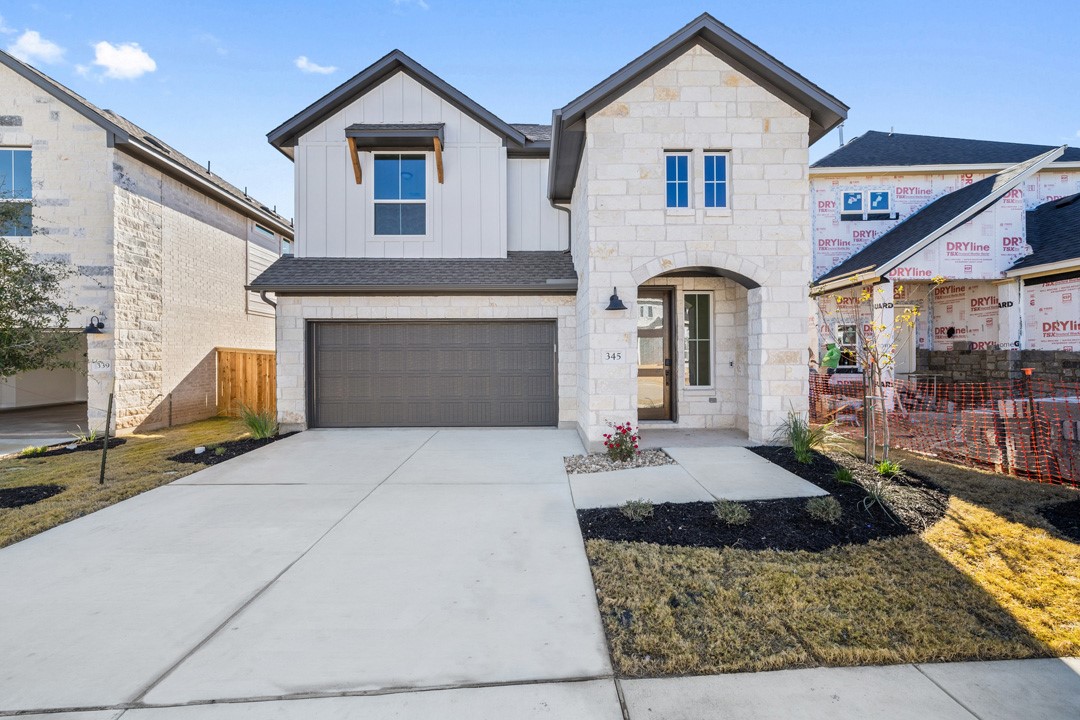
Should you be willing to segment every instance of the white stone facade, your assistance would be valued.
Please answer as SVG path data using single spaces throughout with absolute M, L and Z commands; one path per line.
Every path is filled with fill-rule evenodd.
M 663 273 L 696 268 L 734 273 L 752 288 L 746 290 L 746 390 L 740 407 L 726 417 L 742 418 L 752 441 L 766 441 L 789 410 L 806 410 L 808 371 L 806 300 L 811 261 L 808 166 L 808 118 L 705 49 L 697 45 L 587 119 L 586 145 L 572 202 L 572 248 L 579 275 L 578 351 L 580 368 L 578 410 L 579 432 L 592 447 L 597 447 L 610 423 L 636 419 L 636 364 L 613 365 L 601 362 L 604 351 L 621 350 L 635 357 L 636 331 L 634 313 L 605 311 L 613 286 L 629 307 L 636 299 L 638 286 Z M 689 149 L 697 159 L 705 149 L 730 151 L 729 209 L 704 209 L 692 202 L 690 211 L 665 209 L 664 151 Z M 691 161 L 694 195 L 700 199 L 703 180 L 699 163 Z
M 283 431 L 302 430 L 308 428 L 307 405 L 307 327 L 309 322 L 323 320 L 426 320 L 439 319 L 472 320 L 553 319 L 557 321 L 559 426 L 573 426 L 577 416 L 577 367 L 575 298 L 568 295 L 526 295 L 462 296 L 414 295 L 408 296 L 283 296 L 278 298 L 277 323 L 278 419 Z

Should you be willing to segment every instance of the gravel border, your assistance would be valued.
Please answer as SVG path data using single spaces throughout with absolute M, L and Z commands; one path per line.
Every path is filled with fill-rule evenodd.
M 615 461 L 610 459 L 606 453 L 597 453 L 564 457 L 565 468 L 568 474 L 587 474 L 639 468 L 678 464 L 661 449 L 646 449 L 641 451 L 628 461 Z

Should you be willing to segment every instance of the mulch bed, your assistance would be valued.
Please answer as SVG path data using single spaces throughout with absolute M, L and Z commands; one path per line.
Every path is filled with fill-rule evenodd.
M 65 490 L 64 486 L 52 484 L 35 485 L 20 487 L 0 489 L 0 508 L 16 508 L 32 504 L 53 496 Z
M 1041 510 L 1040 514 L 1064 536 L 1080 544 L 1080 498 L 1046 507 Z
M 214 465 L 244 454 L 295 434 L 295 431 L 263 439 L 247 438 L 227 441 L 206 446 L 206 450 L 200 454 L 196 454 L 193 448 L 168 458 L 170 460 L 178 462 L 195 464 Z M 224 452 L 217 453 L 219 448 L 223 448 Z
M 104 446 L 104 438 L 100 438 L 92 442 L 74 444 L 74 447 L 68 446 L 64 446 L 52 449 L 40 454 L 25 456 L 27 458 L 37 458 L 57 456 L 86 451 L 96 451 L 100 452 Z M 108 446 L 110 449 L 124 444 L 128 441 L 124 438 L 110 437 Z
M 741 503 L 750 511 L 751 520 L 743 526 L 729 526 L 714 516 L 711 502 L 663 503 L 655 506 L 653 516 L 641 522 L 631 521 L 616 508 L 589 509 L 577 511 L 584 538 L 693 547 L 732 547 L 750 550 L 819 551 L 838 545 L 863 544 L 871 540 L 921 532 L 944 516 L 949 494 L 919 478 L 901 477 L 890 484 L 889 513 L 876 505 L 866 510 L 861 504 L 868 493 L 859 483 L 878 479 L 871 469 L 865 478 L 856 470 L 856 483 L 841 484 L 832 477 L 839 464 L 837 460 L 818 454 L 811 465 L 802 465 L 796 462 L 789 448 L 762 447 L 750 449 L 823 488 L 839 501 L 844 514 L 835 525 L 814 520 L 806 511 L 807 498 L 754 501 Z
M 674 460 L 662 450 L 656 449 L 646 449 L 640 451 L 627 461 L 619 461 L 610 459 L 606 453 L 596 453 L 585 455 L 575 455 L 564 458 L 564 465 L 568 474 L 586 474 L 676 464 Z

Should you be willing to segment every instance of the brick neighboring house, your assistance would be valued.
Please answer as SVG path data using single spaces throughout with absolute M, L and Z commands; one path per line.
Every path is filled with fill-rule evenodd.
M 901 327 L 895 369 L 897 375 L 929 374 L 946 379 L 972 381 L 1021 377 L 1021 367 L 1034 367 L 1041 377 L 1076 378 L 1080 353 L 1080 149 L 868 131 L 811 166 L 815 291 L 821 295 L 811 310 L 818 318 L 811 342 L 817 348 L 834 338 L 855 341 L 855 323 L 876 320 L 891 328 L 896 308 L 918 305 L 921 313 L 915 328 Z M 883 284 L 893 302 L 862 306 L 858 312 L 839 312 L 835 305 L 865 283 Z M 847 354 L 840 370 L 856 370 L 851 352 Z M 933 277 L 946 280 L 930 289 Z
M 71 302 L 80 309 L 70 319 L 72 332 L 82 331 L 94 317 L 104 325 L 100 333 L 81 335 L 81 347 L 71 355 L 77 369 L 31 372 L 0 380 L 0 410 L 80 401 L 87 404 L 87 425 L 102 428 L 110 389 L 115 387 L 115 425 L 120 432 L 184 422 L 216 414 L 216 347 L 274 349 L 274 309 L 243 287 L 292 244 L 291 223 L 172 147 L 117 114 L 99 108 L 25 63 L 0 51 L 0 177 L 4 182 L 3 201 L 25 204 L 25 221 L 0 230 L 7 239 L 24 245 L 36 254 L 68 260 L 79 273 L 68 285 Z
M 742 429 L 755 443 L 767 439 L 788 411 L 807 408 L 806 292 L 811 276 L 808 147 L 845 118 L 847 106 L 708 15 L 703 15 L 555 113 L 551 125 L 509 125 L 402 53 L 395 50 L 268 134 L 270 142 L 296 162 L 298 256 L 279 260 L 248 287 L 277 293 L 278 413 L 283 427 L 431 425 L 555 425 L 576 427 L 586 444 L 598 449 L 609 423 L 641 420 L 643 425 Z

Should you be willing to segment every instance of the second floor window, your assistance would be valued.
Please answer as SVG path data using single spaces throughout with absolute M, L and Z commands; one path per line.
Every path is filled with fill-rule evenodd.
M 689 208 L 689 153 L 667 153 L 666 158 L 666 208 Z
M 704 158 L 704 206 L 708 208 L 727 208 L 727 161 L 728 155 L 724 153 L 705 153 Z
M 0 215 L 0 236 L 15 236 L 19 237 L 31 235 L 32 225 L 31 201 L 32 197 L 31 168 L 31 151 L 27 149 L 0 149 L 0 201 L 3 205 Z
M 374 158 L 374 235 L 426 235 L 426 156 L 414 154 L 377 154 Z

